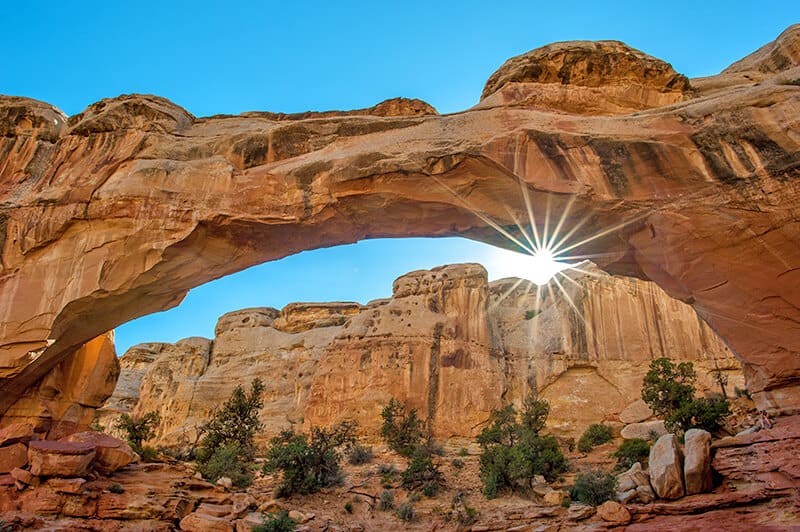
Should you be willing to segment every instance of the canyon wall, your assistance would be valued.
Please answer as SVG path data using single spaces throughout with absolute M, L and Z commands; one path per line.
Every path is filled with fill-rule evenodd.
M 575 282 L 560 281 L 566 293 L 552 287 L 539 289 L 527 281 L 504 279 L 489 283 L 482 265 L 462 264 L 409 273 L 395 280 L 392 297 L 362 305 L 351 303 L 293 303 L 279 311 L 267 308 L 246 309 L 221 316 L 214 339 L 191 338 L 172 344 L 144 344 L 131 348 L 121 359 L 122 374 L 115 393 L 99 414 L 100 424 L 109 429 L 122 411 L 140 414 L 155 410 L 163 417 L 154 443 L 169 446 L 189 445 L 195 440 L 197 428 L 229 397 L 236 384 L 248 385 L 255 376 L 266 384 L 261 442 L 288 426 L 328 425 L 344 419 L 357 419 L 365 436 L 375 438 L 380 427 L 380 410 L 393 396 L 418 409 L 437 437 L 474 436 L 484 425 L 492 410 L 510 402 L 518 405 L 531 392 L 551 402 L 550 431 L 565 436 L 578 436 L 591 422 L 619 422 L 622 411 L 638 404 L 642 379 L 651 359 L 662 357 L 692 361 L 698 370 L 700 390 L 720 391 L 708 373 L 718 368 L 729 377 L 728 392 L 745 385 L 741 368 L 730 351 L 689 306 L 670 298 L 653 283 L 607 275 L 589 263 L 567 273 Z
M 563 247 L 568 254 L 592 258 L 604 271 L 652 280 L 671 296 L 691 305 L 739 356 L 757 405 L 776 413 L 800 410 L 800 65 L 800 26 L 796 25 L 717 76 L 689 81 L 665 62 L 614 41 L 557 43 L 511 59 L 491 76 L 476 107 L 442 117 L 421 101 L 396 99 L 359 111 L 293 114 L 259 113 L 198 118 L 166 99 L 148 95 L 125 95 L 99 101 L 71 118 L 50 104 L 20 97 L 0 96 L 0 414 L 5 414 L 30 389 L 92 339 L 133 318 L 177 305 L 190 288 L 256 264 L 306 250 L 378 237 L 460 235 L 507 247 L 518 247 L 495 229 L 495 225 L 522 242 L 518 225 L 544 233 L 546 213 L 570 234 Z M 441 343 L 450 342 L 444 322 Z

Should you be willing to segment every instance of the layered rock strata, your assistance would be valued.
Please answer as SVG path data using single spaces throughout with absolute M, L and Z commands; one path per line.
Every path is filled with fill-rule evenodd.
M 461 113 L 439 117 L 423 104 L 392 101 L 361 112 L 303 116 L 251 115 L 198 118 L 161 97 L 132 95 L 106 99 L 69 118 L 49 104 L 16 97 L 0 97 L 0 388 L 0 412 L 4 413 L 51 370 L 68 359 L 85 343 L 129 319 L 177 305 L 190 288 L 249 266 L 305 250 L 377 237 L 460 235 L 510 246 L 487 222 L 487 216 L 508 229 L 522 221 L 544 232 L 544 211 L 563 221 L 572 255 L 592 255 L 604 271 L 652 279 L 671 296 L 690 304 L 742 360 L 757 405 L 781 412 L 800 408 L 800 188 L 800 94 L 797 26 L 790 27 L 773 42 L 717 76 L 689 82 L 660 61 L 618 43 L 561 43 L 512 60 L 491 77 L 480 105 Z M 538 215 L 529 224 L 528 206 Z
M 327 425 L 343 419 L 358 419 L 365 434 L 374 436 L 380 426 L 380 410 L 393 396 L 418 409 L 438 437 L 472 436 L 482 428 L 492 410 L 508 402 L 518 404 L 532 391 L 551 402 L 550 431 L 577 437 L 590 423 L 648 419 L 652 414 L 639 406 L 641 381 L 651 359 L 664 356 L 695 362 L 703 390 L 718 390 L 709 373 L 717 368 L 729 377 L 729 389 L 744 385 L 740 367 L 731 353 L 690 307 L 671 298 L 652 283 L 611 276 L 586 263 L 567 274 L 574 282 L 563 282 L 566 293 L 537 288 L 527 281 L 505 279 L 488 283 L 486 271 L 478 264 L 455 265 L 410 273 L 395 280 L 392 298 L 369 303 L 291 304 L 281 310 L 261 308 L 231 312 L 219 318 L 214 341 L 194 337 L 174 344 L 142 344 L 131 349 L 121 358 L 122 374 L 117 391 L 100 413 L 100 424 L 110 429 L 120 413 L 158 411 L 163 419 L 155 443 L 166 445 L 191 445 L 197 429 L 240 383 L 246 386 L 255 376 L 266 383 L 263 439 L 290 425 Z

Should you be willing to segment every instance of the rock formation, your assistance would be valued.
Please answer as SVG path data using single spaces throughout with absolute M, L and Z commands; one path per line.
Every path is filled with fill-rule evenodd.
M 376 237 L 460 235 L 508 246 L 508 241 L 488 225 L 488 216 L 520 238 L 517 222 L 545 231 L 544 211 L 561 220 L 571 255 L 591 256 L 605 271 L 653 280 L 671 296 L 690 304 L 740 357 L 758 406 L 786 412 L 800 407 L 800 218 L 798 195 L 800 144 L 799 26 L 792 26 L 771 43 L 716 77 L 688 81 L 665 63 L 617 43 L 562 43 L 513 59 L 492 76 L 480 104 L 466 111 L 440 117 L 422 103 L 395 100 L 358 112 L 295 116 L 260 114 L 198 118 L 161 97 L 132 95 L 102 100 L 69 119 L 51 105 L 24 98 L 0 97 L 0 389 L 0 413 L 5 413 L 52 369 L 70 359 L 88 341 L 130 319 L 178 304 L 190 288 L 249 266 L 304 250 Z M 25 408 L 35 414 L 46 400 Z M 527 206 L 537 215 L 530 221 Z
M 455 265 L 410 273 L 395 280 L 392 298 L 374 301 L 364 306 L 353 303 L 292 303 L 280 311 L 264 308 L 234 311 L 219 318 L 214 341 L 193 337 L 174 344 L 143 344 L 130 349 L 121 359 L 122 374 L 116 392 L 99 414 L 100 424 L 109 430 L 121 412 L 145 413 L 157 409 L 162 419 L 155 444 L 185 446 L 195 441 L 196 430 L 231 393 L 235 385 L 259 376 L 266 384 L 263 440 L 291 424 L 328 425 L 348 417 L 358 420 L 364 433 L 374 437 L 380 425 L 380 410 L 393 396 L 418 409 L 438 437 L 475 436 L 492 412 L 506 401 L 518 404 L 532 391 L 551 402 L 549 431 L 576 437 L 591 423 L 624 419 L 648 419 L 652 414 L 638 404 L 642 379 L 651 359 L 664 356 L 695 362 L 704 389 L 717 389 L 708 372 L 718 368 L 729 377 L 729 387 L 743 386 L 743 377 L 734 356 L 688 306 L 671 298 L 652 283 L 606 274 L 587 263 L 567 274 L 575 282 L 563 282 L 567 296 L 536 289 L 531 283 L 510 278 L 488 283 L 486 271 L 478 264 Z

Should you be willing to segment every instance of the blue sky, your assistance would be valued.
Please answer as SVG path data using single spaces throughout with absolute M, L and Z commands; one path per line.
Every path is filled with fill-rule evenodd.
M 800 22 L 800 1 L 722 2 L 565 1 L 446 2 L 219 2 L 201 1 L 117 2 L 11 1 L 0 1 L 4 57 L 0 70 L 0 93 L 32 97 L 52 103 L 72 115 L 101 98 L 134 92 L 159 94 L 170 99 L 198 116 L 259 110 L 289 112 L 366 107 L 395 96 L 422 98 L 444 113 L 462 110 L 476 103 L 487 77 L 508 58 L 550 42 L 577 39 L 617 39 L 671 63 L 675 69 L 691 77 L 711 75 L 769 41 L 792 23 Z M 492 248 L 464 240 L 397 239 L 376 241 L 307 252 L 247 270 L 193 290 L 179 308 L 136 320 L 117 329 L 118 352 L 141 341 L 173 341 L 191 335 L 212 336 L 216 317 L 225 312 L 249 306 L 282 306 L 291 301 L 367 300 L 390 295 L 392 279 L 410 270 L 457 262 L 491 262 Z

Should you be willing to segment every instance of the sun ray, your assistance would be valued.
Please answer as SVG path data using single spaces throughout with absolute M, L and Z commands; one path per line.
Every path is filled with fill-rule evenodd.
M 564 272 L 569 270 L 562 270 L 558 272 L 556 272 L 556 275 L 560 275 L 564 277 L 564 278 L 572 283 L 577 287 L 582 290 L 585 288 L 579 283 L 564 273 Z
M 489 217 L 476 209 L 464 198 L 460 196 L 457 192 L 435 176 L 430 176 L 444 188 L 450 192 L 457 199 L 472 213 L 478 217 L 504 236 L 521 248 L 529 252 L 532 255 L 536 252 L 524 244 L 504 229 L 497 223 Z
M 578 196 L 573 194 L 570 197 L 562 212 L 558 222 L 555 228 L 549 241 L 545 243 L 545 247 L 550 250 L 554 249 L 552 245 L 559 233 L 562 227 L 564 222 L 568 216 L 571 209 L 577 197 Z
M 528 187 L 520 178 L 519 180 L 520 186 L 523 197 L 531 226 L 533 235 L 536 243 L 536 248 L 537 250 L 542 248 L 542 243 L 538 231 L 533 210 L 530 199 Z
M 650 215 L 649 211 L 635 217 L 620 223 L 610 228 L 595 234 L 580 241 L 572 244 L 562 249 L 557 250 L 558 254 L 564 253 L 571 250 L 619 230 L 624 227 L 641 220 Z
M 499 298 L 494 301 L 490 307 L 490 310 L 493 310 L 499 306 L 502 301 L 515 291 L 518 286 L 528 280 L 520 278 L 512 285 L 512 287 L 502 294 Z
M 548 239 L 549 223 L 550 219 L 551 205 L 551 194 L 547 194 L 546 199 L 545 213 L 545 217 L 542 237 L 543 249 L 550 249 L 547 247 Z
M 569 294 L 568 294 L 566 290 L 556 277 L 554 277 L 553 280 L 569 304 L 584 324 L 588 331 L 591 333 L 592 331 L 591 327 L 585 318 L 582 312 L 579 310 Z
M 507 206 L 506 207 L 507 212 L 514 222 L 533 250 L 537 250 L 537 247 L 531 239 L 531 238 L 525 230 L 512 210 Z

